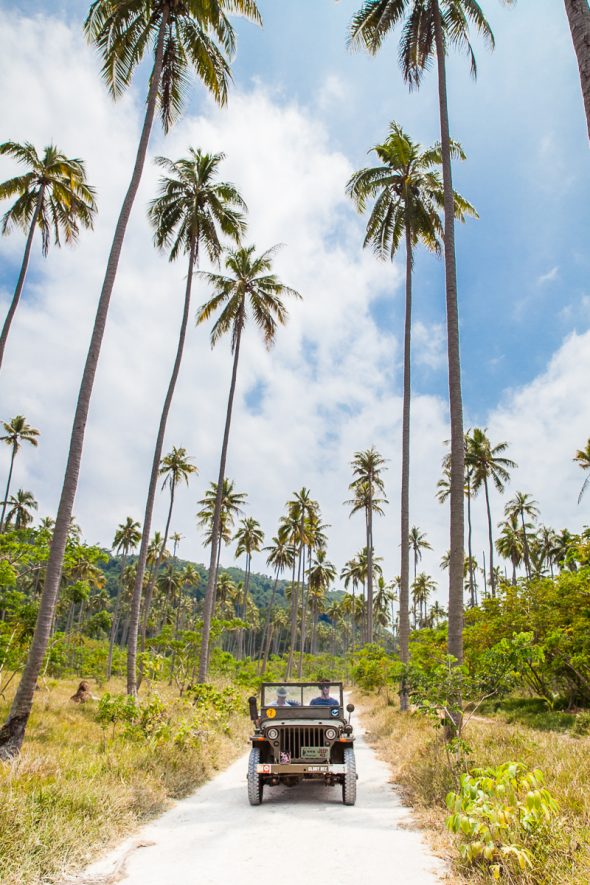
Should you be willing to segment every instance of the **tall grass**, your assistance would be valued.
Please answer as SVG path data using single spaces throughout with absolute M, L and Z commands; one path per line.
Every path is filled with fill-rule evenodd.
M 507 761 L 521 761 L 529 768 L 541 768 L 545 776 L 546 786 L 559 803 L 560 809 L 546 844 L 539 848 L 535 868 L 516 879 L 524 885 L 587 885 L 590 881 L 590 737 L 577 738 L 492 719 L 476 719 L 467 724 L 464 736 L 471 749 L 468 768 L 495 766 Z M 452 882 L 459 883 L 481 883 L 490 881 L 489 876 L 461 862 L 454 839 L 444 826 L 448 813 L 445 804 L 446 793 L 457 788 L 456 776 L 448 766 L 442 737 L 429 721 L 417 714 L 402 714 L 382 696 L 359 694 L 358 701 L 364 712 L 363 721 L 369 732 L 369 739 L 392 768 L 392 780 L 399 785 L 436 850 L 453 859 Z
M 53 681 L 38 693 L 21 756 L 10 763 L 0 763 L 0 882 L 4 885 L 32 885 L 58 881 L 66 873 L 80 868 L 113 845 L 143 822 L 161 812 L 171 800 L 185 796 L 247 747 L 248 718 L 234 715 L 229 725 L 217 716 L 200 724 L 202 737 L 182 745 L 171 741 L 157 744 L 127 737 L 119 730 L 103 730 L 96 720 L 97 702 L 77 706 L 68 700 L 78 684 L 74 680 Z M 180 722 L 187 717 L 188 703 L 180 701 L 163 686 L 161 692 L 173 721 Z M 0 702 L 0 718 L 6 714 L 7 703 Z M 124 689 L 122 684 L 109 686 L 111 692 Z

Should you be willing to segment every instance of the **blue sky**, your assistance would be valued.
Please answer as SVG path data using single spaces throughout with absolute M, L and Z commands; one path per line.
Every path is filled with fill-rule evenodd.
M 338 566 L 349 555 L 355 528 L 342 512 L 352 452 L 375 442 L 389 459 L 392 512 L 378 539 L 390 573 L 397 573 L 396 513 L 400 415 L 403 255 L 390 267 L 361 254 L 362 222 L 343 196 L 347 179 L 394 119 L 425 145 L 439 139 L 436 76 L 430 71 L 419 92 L 408 93 L 397 64 L 397 33 L 375 58 L 345 49 L 346 28 L 359 0 L 260 0 L 264 30 L 238 21 L 239 47 L 229 108 L 219 113 L 198 87 L 192 89 L 187 112 L 166 140 L 155 130 L 150 153 L 180 156 L 189 142 L 227 151 L 228 175 L 242 187 L 251 211 L 251 234 L 261 248 L 284 242 L 276 267 L 305 297 L 272 355 L 253 341 L 244 355 L 229 470 L 251 495 L 252 507 L 268 534 L 293 488 L 309 485 L 324 507 L 334 534 L 332 555 Z M 492 54 L 474 37 L 480 76 L 473 82 L 464 56 L 449 59 L 449 96 L 452 136 L 461 142 L 469 159 L 455 166 L 455 187 L 475 205 L 481 217 L 457 229 L 457 242 L 465 414 L 467 424 L 490 425 L 497 439 L 507 439 L 521 468 L 514 487 L 531 491 L 542 503 L 546 521 L 575 528 L 583 517 L 574 500 L 580 473 L 570 459 L 590 433 L 590 406 L 576 373 L 584 374 L 590 327 L 589 253 L 590 155 L 575 57 L 562 3 L 544 0 L 509 7 L 489 0 L 484 5 L 498 42 Z M 71 154 L 88 156 L 89 176 L 99 187 L 101 213 L 95 235 L 82 237 L 79 248 L 34 259 L 6 361 L 8 383 L 0 391 L 1 416 L 22 411 L 43 430 L 45 450 L 18 466 L 20 484 L 34 489 L 44 513 L 54 510 L 78 377 L 115 213 L 127 179 L 143 103 L 145 68 L 122 103 L 113 106 L 98 78 L 96 57 L 79 35 L 87 3 L 70 0 L 52 4 L 4 1 L 4 29 L 5 137 L 46 143 L 53 138 Z M 169 340 L 164 336 L 161 297 L 182 279 L 182 271 L 153 256 L 141 206 L 152 196 L 156 173 L 148 168 L 130 230 L 99 371 L 77 506 L 83 526 L 103 544 L 128 512 L 140 519 L 158 386 L 167 373 L 176 320 L 169 317 Z M 414 435 L 413 520 L 431 534 L 437 554 L 427 566 L 433 572 L 446 544 L 446 516 L 433 498 L 443 439 L 447 438 L 443 263 L 420 253 L 415 266 Z M 201 486 L 214 476 L 227 382 L 227 353 L 208 350 L 205 333 L 194 332 L 171 421 L 170 444 L 186 445 L 201 466 Z M 23 243 L 13 236 L 0 242 L 0 295 L 7 304 Z M 179 503 L 179 528 L 193 545 L 182 554 L 199 558 L 193 516 L 200 487 Z M 44 353 L 55 366 L 56 380 L 36 372 Z M 526 464 L 532 446 L 543 455 L 535 468 Z M 27 347 L 33 355 L 33 367 L 22 367 Z M 109 423 L 122 443 L 115 453 Z M 563 422 L 554 426 L 563 402 Z M 3 178 L 15 171 L 2 164 Z

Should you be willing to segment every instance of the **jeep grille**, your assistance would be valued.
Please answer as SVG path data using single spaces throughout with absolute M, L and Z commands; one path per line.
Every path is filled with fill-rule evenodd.
M 280 752 L 289 754 L 292 761 L 301 760 L 301 747 L 324 747 L 328 746 L 325 740 L 325 728 L 316 726 L 297 726 L 299 727 L 280 728 Z

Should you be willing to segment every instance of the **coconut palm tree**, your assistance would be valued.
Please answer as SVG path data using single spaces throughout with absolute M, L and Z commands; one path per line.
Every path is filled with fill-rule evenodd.
M 525 516 L 535 520 L 540 512 L 536 501 L 532 499 L 528 493 L 516 492 L 514 498 L 509 501 L 505 506 L 505 514 L 508 519 L 516 519 L 520 518 L 522 531 L 522 537 L 524 558 L 527 575 L 530 579 L 531 572 L 530 563 L 530 552 L 528 542 L 527 530 L 532 528 L 530 524 L 525 523 Z
M 136 693 L 136 656 L 141 597 L 158 475 L 168 417 L 182 360 L 189 314 L 194 270 L 198 265 L 200 252 L 205 251 L 211 261 L 217 262 L 222 251 L 221 236 L 225 235 L 237 242 L 245 231 L 245 224 L 240 211 L 245 205 L 240 195 L 233 185 L 217 180 L 218 167 L 224 154 L 208 154 L 190 149 L 189 156 L 174 163 L 161 156 L 156 161 L 167 173 L 160 181 L 159 196 L 150 204 L 149 217 L 155 232 L 154 240 L 157 248 L 168 249 L 171 262 L 181 255 L 188 255 L 188 270 L 185 288 L 184 303 L 175 359 L 159 423 L 148 489 L 144 518 L 144 538 L 140 547 L 131 610 L 128 649 L 127 691 L 130 695 Z
M 38 444 L 39 431 L 27 424 L 26 418 L 22 415 L 18 415 L 8 422 L 2 422 L 2 426 L 4 431 L 4 435 L 0 437 L 0 441 L 11 447 L 11 457 L 9 471 L 0 520 L 0 532 L 4 531 L 4 521 L 7 503 L 9 495 L 15 457 L 22 444 L 26 442 L 36 447 Z
M 415 579 L 412 586 L 412 594 L 414 606 L 415 628 L 417 624 L 416 613 L 416 606 L 419 606 L 420 613 L 419 622 L 422 627 L 424 624 L 426 613 L 426 606 L 430 595 L 436 589 L 437 584 L 431 577 L 424 573 L 420 573 Z
M 467 503 L 468 547 L 469 577 L 469 589 L 471 606 L 476 605 L 476 584 L 474 574 L 476 563 L 472 549 L 472 522 L 471 503 L 473 496 L 477 493 L 473 486 L 473 467 L 469 462 L 466 454 L 464 464 L 465 479 L 464 484 L 464 492 Z M 437 498 L 440 503 L 444 503 L 450 496 L 451 476 L 450 453 L 448 453 L 443 457 L 442 466 L 442 477 L 437 483 Z M 468 445 L 469 431 L 464 436 L 466 453 Z
M 504 522 L 497 524 L 500 529 L 500 534 L 495 543 L 496 548 L 500 556 L 510 561 L 512 565 L 512 584 L 516 586 L 517 580 L 516 570 L 523 560 L 523 536 L 519 525 L 517 516 L 512 515 Z
M 264 675 L 268 661 L 271 641 L 271 624 L 274 611 L 274 606 L 278 581 L 283 571 L 288 568 L 293 567 L 296 557 L 296 547 L 279 531 L 278 535 L 272 538 L 272 544 L 264 549 L 268 554 L 266 561 L 268 565 L 274 566 L 275 572 L 275 578 L 270 600 L 267 608 L 265 622 L 262 635 L 258 668 L 260 675 Z
M 376 623 L 381 627 L 386 628 L 389 624 L 394 625 L 394 616 L 393 603 L 398 601 L 398 595 L 395 591 L 393 582 L 386 582 L 382 575 L 378 578 L 377 585 L 377 589 L 374 598 L 374 618 Z
M 413 526 L 409 532 L 408 541 L 408 548 L 413 552 L 414 566 L 414 581 L 416 580 L 417 574 L 417 564 L 422 558 L 423 550 L 432 550 L 431 544 L 427 541 L 425 532 L 423 534 L 418 527 Z
M 335 580 L 337 572 L 335 566 L 326 559 L 326 549 L 320 547 L 311 561 L 307 573 L 310 599 L 311 603 L 312 628 L 310 646 L 310 654 L 317 654 L 316 643 L 318 619 L 320 611 L 330 587 Z
M 565 0 L 565 6 L 577 59 L 584 103 L 589 137 L 590 137 L 590 6 L 587 0 Z
M 164 477 L 162 490 L 168 485 L 170 492 L 170 502 L 164 532 L 146 588 L 144 604 L 144 612 L 141 636 L 141 650 L 144 650 L 146 633 L 154 588 L 166 550 L 174 503 L 176 486 L 183 480 L 187 485 L 192 474 L 198 473 L 198 469 L 192 462 L 192 458 L 187 456 L 186 449 L 173 447 L 172 451 L 161 460 L 157 474 Z M 138 585 L 138 575 L 135 576 L 131 606 L 128 642 L 127 677 L 127 693 L 133 696 L 137 691 L 136 668 L 137 641 L 139 622 L 139 614 L 145 574 L 145 563 L 148 557 L 149 543 L 145 543 L 145 553 L 144 566 L 141 572 L 141 581 Z M 150 512 L 150 525 L 153 508 L 153 497 Z M 137 572 L 139 572 L 139 562 L 137 562 Z M 176 566 L 173 560 L 172 569 Z
M 38 510 L 38 503 L 31 492 L 19 489 L 16 494 L 12 496 L 7 501 L 1 502 L 8 508 L 6 516 L 6 528 L 14 527 L 17 530 L 25 528 L 33 522 L 33 511 Z
M 106 673 L 107 682 L 111 677 L 112 673 L 112 662 L 114 646 L 119 626 L 121 601 L 124 584 L 123 578 L 129 554 L 139 543 L 141 538 L 140 523 L 127 516 L 125 522 L 119 525 L 116 531 L 113 542 L 113 548 L 116 554 L 121 556 L 121 562 L 119 580 L 110 634 Z
M 234 49 L 234 32 L 226 14 L 237 12 L 259 23 L 260 16 L 254 0 L 192 0 L 182 3 L 161 0 L 94 0 L 85 23 L 85 34 L 103 55 L 102 73 L 111 94 L 115 98 L 124 92 L 146 53 L 153 49 L 154 59 L 149 84 L 145 116 L 131 179 L 115 229 L 75 411 L 69 451 L 35 632 L 28 659 L 6 723 L 0 730 L 0 757 L 11 757 L 19 752 L 32 706 L 35 687 L 49 639 L 62 570 L 68 527 L 77 488 L 88 411 L 113 288 L 126 230 L 141 178 L 156 108 L 158 106 L 165 132 L 182 109 L 190 69 L 194 71 L 219 105 L 226 102 L 230 69 L 227 57 Z
M 354 498 L 346 503 L 352 507 L 350 515 L 360 511 L 364 511 L 366 534 L 366 548 L 368 552 L 367 573 L 367 627 L 368 641 L 373 642 L 373 514 L 385 515 L 381 504 L 388 503 L 384 493 L 384 483 L 381 474 L 384 468 L 385 460 L 372 446 L 369 450 L 355 452 L 352 464 L 354 480 L 348 487 L 354 494 Z M 377 497 L 380 492 L 384 497 Z
M 22 293 L 28 268 L 34 235 L 38 227 L 41 233 L 42 256 L 47 256 L 52 235 L 56 246 L 60 246 L 62 237 L 67 244 L 75 244 L 81 227 L 92 228 L 96 209 L 95 190 L 87 184 L 83 160 L 67 158 L 55 145 L 48 145 L 41 156 L 30 142 L 18 143 L 9 141 L 0 145 L 0 156 L 9 156 L 25 167 L 27 171 L 0 184 L 0 200 L 17 197 L 16 201 L 3 216 L 1 224 L 2 233 L 6 235 L 14 228 L 19 228 L 27 233 L 24 255 L 14 294 L 0 334 L 0 368 L 2 364 L 8 334 Z
M 380 161 L 380 166 L 359 170 L 348 182 L 347 191 L 360 211 L 364 211 L 368 200 L 376 198 L 367 227 L 364 246 L 370 246 L 380 258 L 393 260 L 403 238 L 405 243 L 406 261 L 405 323 L 404 342 L 404 376 L 402 422 L 401 517 L 401 538 L 408 537 L 409 528 L 410 409 L 411 395 L 411 343 L 413 260 L 414 249 L 421 243 L 434 253 L 439 253 L 442 229 L 439 213 L 444 203 L 444 191 L 438 170 L 442 162 L 440 144 L 424 150 L 396 123 L 391 123 L 387 141 L 371 149 Z M 408 663 L 409 616 L 408 612 L 409 560 L 407 547 L 401 544 L 400 653 L 403 662 Z M 463 221 L 466 214 L 476 214 L 472 206 L 455 193 L 455 216 Z M 454 156 L 464 159 L 464 155 L 459 145 L 452 142 L 451 149 Z M 369 614 L 373 610 L 369 602 Z
M 573 460 L 577 462 L 581 469 L 586 471 L 590 470 L 590 439 L 589 437 L 585 449 L 578 450 Z M 580 491 L 578 498 L 578 504 L 580 503 L 583 496 L 590 481 L 590 472 L 585 479 Z
M 278 326 L 286 323 L 287 311 L 282 299 L 286 294 L 300 299 L 300 294 L 281 283 L 272 270 L 272 259 L 277 247 L 273 247 L 260 255 L 256 255 L 254 246 L 227 251 L 225 262 L 228 275 L 209 273 L 201 274 L 213 288 L 214 296 L 198 310 L 197 324 L 208 320 L 220 311 L 211 331 L 211 346 L 215 346 L 224 335 L 231 333 L 231 349 L 233 356 L 233 365 L 221 454 L 217 493 L 213 517 L 211 554 L 205 603 L 199 671 L 199 682 L 205 681 L 208 668 L 209 650 L 209 633 L 214 601 L 214 591 L 216 580 L 216 554 L 219 537 L 223 485 L 242 334 L 250 313 L 262 333 L 265 344 L 269 349 L 274 343 Z
M 249 517 L 241 520 L 233 540 L 238 542 L 235 554 L 236 559 L 245 554 L 246 560 L 245 576 L 240 616 L 245 619 L 248 605 L 252 554 L 261 550 L 265 535 L 256 519 Z M 240 629 L 238 633 L 238 658 L 242 659 L 244 655 L 244 630 Z
M 489 493 L 489 481 L 492 481 L 497 491 L 502 493 L 510 477 L 509 471 L 517 467 L 517 463 L 503 456 L 508 447 L 508 443 L 504 441 L 493 446 L 487 435 L 487 428 L 482 429 L 475 427 L 466 436 L 466 449 L 465 460 L 468 467 L 472 472 L 472 486 L 475 494 L 483 486 L 485 495 L 488 523 L 490 562 L 489 560 L 491 596 L 495 597 L 495 577 L 493 555 L 494 548 L 492 522 Z
M 318 502 L 312 498 L 309 489 L 302 487 L 287 504 L 287 514 L 281 518 L 280 536 L 296 547 L 297 576 L 295 580 L 295 561 L 293 565 L 292 586 L 292 592 L 290 600 L 290 639 L 285 679 L 291 679 L 297 633 L 298 614 L 301 610 L 301 634 L 303 630 L 305 615 L 305 591 L 306 553 L 314 540 L 314 529 L 317 525 Z
M 352 19 L 349 42 L 353 48 L 363 47 L 374 55 L 397 24 L 404 21 L 399 55 L 404 79 L 412 89 L 419 87 L 424 73 L 436 57 L 438 77 L 444 205 L 444 241 L 451 448 L 450 538 L 451 560 L 449 571 L 449 617 L 448 652 L 461 662 L 463 658 L 463 603 L 464 521 L 464 450 L 455 241 L 455 212 L 452 173 L 452 142 L 450 136 L 446 74 L 446 55 L 449 47 L 466 50 L 470 57 L 472 74 L 476 74 L 475 57 L 469 39 L 469 23 L 473 25 L 491 48 L 494 44 L 493 34 L 477 0 L 364 0 L 363 5 Z

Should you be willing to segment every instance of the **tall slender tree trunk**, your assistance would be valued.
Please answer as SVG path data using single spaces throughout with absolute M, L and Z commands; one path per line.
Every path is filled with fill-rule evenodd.
M 157 484 L 167 422 L 182 360 L 189 316 L 194 269 L 198 261 L 198 242 L 194 240 L 191 248 L 183 311 L 176 355 L 170 380 L 161 415 L 153 458 L 145 510 L 142 537 L 136 569 L 136 574 L 131 605 L 127 662 L 127 693 L 134 696 L 137 691 L 136 673 L 137 669 L 137 645 L 142 593 Z M 150 605 L 153 587 L 165 548 L 167 537 L 167 532 L 156 565 L 146 593 L 144 623 L 146 627 L 149 614 L 148 595 Z M 169 528 L 172 507 L 172 499 L 167 524 Z M 142 640 L 145 644 L 145 628 L 142 626 Z
M 250 571 L 250 565 L 251 557 L 249 553 L 247 553 L 245 578 L 241 606 L 241 619 L 245 621 L 247 613 L 247 604 L 249 583 Z M 245 628 L 241 627 L 238 633 L 238 652 L 237 656 L 240 661 L 245 657 Z
M 299 589 L 301 576 L 302 554 L 302 545 L 300 545 L 298 558 L 297 575 L 297 581 L 292 587 L 292 592 L 290 618 L 290 641 L 287 665 L 285 677 L 286 680 L 291 679 L 295 649 L 297 630 L 297 618 L 299 598 Z
M 120 574 L 119 579 L 119 587 L 116 598 L 112 624 L 109 639 L 109 648 L 106 669 L 106 680 L 109 681 L 112 675 L 112 663 L 115 641 L 118 630 L 120 619 L 121 598 L 123 593 L 124 585 L 124 573 L 126 561 L 126 554 L 124 553 L 122 557 Z
M 307 586 L 305 582 L 306 548 L 303 546 L 302 572 L 301 605 L 300 638 L 300 651 L 298 669 L 298 678 L 302 680 L 303 663 L 306 638 L 307 610 Z M 310 558 L 310 548 L 307 548 L 308 552 L 308 567 Z
M 22 263 L 13 298 L 6 317 L 0 335 L 0 367 L 1 369 L 7 339 L 10 329 L 22 292 L 28 268 L 33 239 L 38 218 L 41 208 L 46 185 L 42 183 L 37 199 L 27 239 Z
M 461 663 L 463 659 L 463 587 L 464 565 L 464 441 L 456 268 L 454 222 L 454 195 L 452 177 L 446 75 L 445 51 L 439 2 L 434 0 L 434 20 L 438 75 L 444 198 L 444 239 L 448 352 L 449 397 L 451 434 L 450 528 L 449 597 L 448 620 L 448 652 Z
M 267 610 L 261 643 L 261 653 L 259 663 L 257 670 L 264 674 L 268 658 L 268 654 L 270 646 L 271 636 L 270 626 L 280 571 L 280 567 L 277 566 L 275 576 L 271 598 Z
M 409 612 L 409 496 L 411 384 L 411 334 L 412 312 L 412 268 L 413 264 L 411 230 L 408 217 L 406 217 L 405 233 L 406 243 L 406 274 L 404 348 L 402 439 L 401 502 L 401 545 L 399 616 L 399 634 L 400 658 L 403 664 L 409 664 L 409 635 L 410 629 Z M 405 712 L 408 708 L 408 697 L 405 677 L 401 683 L 400 698 L 400 709 Z
M 369 507 L 366 520 L 367 530 L 367 642 L 373 643 L 373 549 L 372 526 L 372 503 L 373 505 L 372 494 L 372 477 L 369 481 Z
M 489 560 L 490 580 L 491 596 L 495 599 L 495 577 L 493 555 L 493 532 L 491 512 L 487 476 L 484 476 L 484 487 L 486 502 L 488 524 L 489 542 L 489 548 L 490 556 Z
M 565 6 L 578 63 L 582 91 L 584 103 L 589 137 L 590 137 L 590 6 L 587 0 L 565 0 Z
M 527 576 L 530 580 L 531 573 L 530 566 L 530 554 L 528 544 L 528 540 L 526 530 L 524 515 L 524 511 L 521 509 L 521 517 L 523 537 L 523 545 L 524 551 L 525 565 Z
M 467 508 L 468 530 L 468 551 L 469 563 L 468 567 L 470 594 L 471 605 L 475 607 L 476 601 L 473 568 L 472 543 L 472 530 L 471 507 L 471 482 L 468 476 L 467 485 Z
M 92 391 L 113 288 L 126 230 L 143 171 L 155 110 L 162 69 L 165 31 L 169 11 L 164 7 L 149 91 L 145 118 L 131 181 L 118 220 L 108 262 L 78 397 L 63 485 L 46 572 L 46 576 L 34 635 L 28 658 L 7 721 L 0 730 L 0 758 L 9 758 L 17 754 L 20 750 L 33 703 L 34 693 L 49 639 L 59 588 L 68 533 L 78 481 L 86 425 Z
M 16 441 L 12 447 L 12 451 L 9 471 L 5 493 L 0 520 L 0 533 L 4 532 L 5 528 L 5 514 L 7 505 L 13 470 L 14 461 L 16 453 Z
M 198 682 L 202 683 L 206 682 L 209 661 L 210 633 L 214 602 L 215 598 L 217 553 L 220 533 L 220 520 L 224 481 L 233 405 L 237 376 L 243 320 L 243 306 L 235 344 L 233 365 L 226 417 L 213 519 L 211 539 L 211 551 L 207 587 L 205 596 L 202 638 L 200 656 Z

